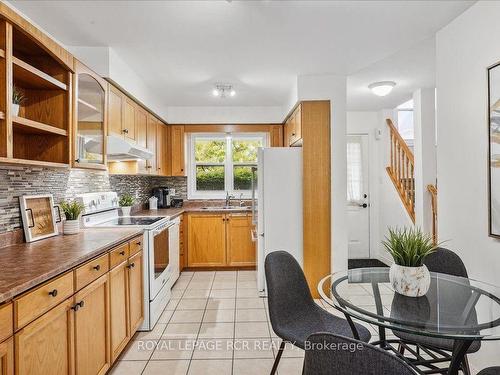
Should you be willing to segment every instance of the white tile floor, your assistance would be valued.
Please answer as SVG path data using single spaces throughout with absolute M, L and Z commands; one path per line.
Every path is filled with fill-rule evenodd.
M 218 272 L 183 272 L 173 289 L 173 297 L 152 332 L 138 333 L 131 342 L 111 372 L 114 375 L 163 374 L 161 375 L 181 374 L 226 375 L 269 374 L 280 342 L 271 330 L 266 305 L 266 300 L 257 296 L 256 271 L 222 271 Z M 303 351 L 290 347 L 285 351 L 278 370 L 280 374 L 294 375 L 302 372 Z
M 270 325 L 266 299 L 257 296 L 256 271 L 220 271 L 216 272 L 183 272 L 173 289 L 173 296 L 153 331 L 136 335 L 112 370 L 112 375 L 174 375 L 213 375 L 268 375 L 272 367 L 280 341 L 273 332 Z M 302 374 L 303 351 L 290 345 L 285 350 L 278 369 L 280 375 L 289 375 Z M 371 301 L 367 297 L 370 291 L 360 286 L 349 287 L 350 299 L 361 305 L 365 301 Z M 378 330 L 373 326 L 363 323 L 371 332 L 373 341 L 378 340 Z M 342 316 L 340 313 L 318 300 L 317 303 L 335 315 Z M 388 287 L 385 293 L 389 297 L 393 292 Z M 384 307 L 390 309 L 390 305 Z

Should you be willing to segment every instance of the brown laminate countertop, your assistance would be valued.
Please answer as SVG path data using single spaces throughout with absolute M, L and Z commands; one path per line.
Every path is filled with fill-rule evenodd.
M 0 304 L 20 294 L 101 254 L 109 250 L 116 245 L 126 241 L 138 235 L 142 234 L 143 230 L 139 228 L 96 228 L 91 229 L 82 229 L 77 235 L 60 235 L 35 242 L 19 244 L 0 248 Z
M 221 213 L 232 213 L 251 212 L 251 210 L 243 208 L 239 209 L 238 205 L 233 205 L 235 209 L 227 210 L 223 209 L 219 210 L 212 209 L 208 210 L 202 207 L 215 207 L 224 205 L 224 201 L 216 200 L 193 200 L 189 201 L 184 201 L 183 207 L 177 208 L 160 208 L 156 210 L 152 210 L 146 209 L 137 211 L 132 214 L 135 216 L 163 216 L 168 217 L 172 219 L 181 215 L 187 212 Z M 245 200 L 245 206 L 249 206 L 251 203 Z

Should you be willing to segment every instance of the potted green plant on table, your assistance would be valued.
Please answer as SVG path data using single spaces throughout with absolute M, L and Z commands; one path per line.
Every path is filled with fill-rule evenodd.
M 119 204 L 121 208 L 122 216 L 130 216 L 131 209 L 135 202 L 135 201 L 134 197 L 130 194 L 128 193 L 124 193 L 124 194 L 120 196 L 119 203 Z
M 20 106 L 26 99 L 26 98 L 22 90 L 21 90 L 16 86 L 14 84 L 13 88 L 12 99 L 12 115 L 14 116 L 18 116 L 19 114 L 19 110 Z
M 411 297 L 419 297 L 426 294 L 430 285 L 430 275 L 429 271 L 423 262 L 428 255 L 434 252 L 438 245 L 434 244 L 431 236 L 423 232 L 418 228 L 389 228 L 389 234 L 383 242 L 383 244 L 394 260 L 394 264 L 390 266 L 390 283 L 396 293 Z
M 84 207 L 82 203 L 75 201 L 61 201 L 60 206 L 63 211 L 65 215 L 66 219 L 63 223 L 63 230 L 64 234 L 75 234 L 79 232 L 79 219 Z

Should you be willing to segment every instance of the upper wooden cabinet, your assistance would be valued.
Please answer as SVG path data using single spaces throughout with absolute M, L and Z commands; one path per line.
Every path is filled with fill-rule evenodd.
M 158 121 L 157 128 L 157 151 L 156 155 L 157 169 L 158 175 L 165 176 L 171 176 L 171 167 L 169 155 L 169 139 L 170 129 L 164 124 Z
M 299 104 L 288 118 L 285 123 L 285 138 L 284 142 L 286 147 L 291 146 L 300 146 L 302 143 L 302 104 Z
M 146 145 L 148 149 L 154 153 L 154 156 L 150 159 L 146 161 L 146 172 L 150 174 L 157 174 L 157 153 L 158 155 L 157 146 L 157 121 L 155 117 L 148 113 L 147 122 L 147 141 Z
M 147 148 L 147 124 L 148 112 L 138 105 L 135 109 L 135 119 L 136 141 L 137 144 L 142 147 Z
M 66 167 L 70 164 L 71 112 L 72 75 L 73 59 L 71 55 L 71 68 L 57 60 L 37 39 L 25 33 L 23 28 L 0 19 L 0 158 L 0 162 Z M 13 90 L 25 97 L 18 107 L 12 104 Z
M 113 135 L 123 136 L 122 128 L 123 114 L 123 110 L 124 106 L 122 93 L 118 89 L 111 85 L 108 85 L 108 130 L 109 134 L 115 134 Z
M 123 114 L 122 133 L 124 134 L 124 138 L 130 142 L 136 142 L 136 110 L 137 104 L 132 100 L 125 96 L 124 97 L 122 102 L 123 104 L 123 108 L 124 112 Z
M 173 125 L 170 130 L 171 132 L 171 176 L 186 176 L 185 169 L 184 146 L 185 139 L 184 134 L 184 125 Z
M 109 133 L 122 137 L 130 142 L 136 142 L 136 113 L 138 106 L 135 102 L 117 88 L 110 84 L 109 83 L 108 94 L 108 119 Z
M 83 168 L 102 169 L 106 169 L 106 144 L 105 140 L 107 123 L 106 109 L 107 91 L 108 86 L 105 80 L 80 62 L 75 59 L 75 71 L 73 87 L 73 114 L 74 118 L 72 155 L 73 167 Z

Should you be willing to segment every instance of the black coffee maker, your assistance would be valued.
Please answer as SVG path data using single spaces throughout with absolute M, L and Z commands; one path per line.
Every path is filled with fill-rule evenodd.
M 171 204 L 171 197 L 169 194 L 169 188 L 167 187 L 159 187 L 153 189 L 153 196 L 155 196 L 158 200 L 158 208 L 170 208 Z

